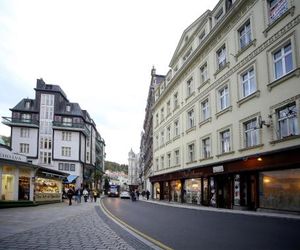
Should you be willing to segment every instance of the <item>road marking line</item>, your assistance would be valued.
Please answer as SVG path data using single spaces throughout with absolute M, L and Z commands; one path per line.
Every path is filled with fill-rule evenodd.
M 123 221 L 111 213 L 105 206 L 103 202 L 103 199 L 101 199 L 100 202 L 100 206 L 107 215 L 121 224 L 138 235 L 142 237 L 159 247 L 165 250 L 173 250 L 173 249 L 165 245 L 159 241 L 154 239 L 151 237 L 134 228 Z

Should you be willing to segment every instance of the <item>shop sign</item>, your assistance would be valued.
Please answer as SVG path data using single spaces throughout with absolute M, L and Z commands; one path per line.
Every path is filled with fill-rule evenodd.
M 16 154 L 5 148 L 0 148 L 0 158 L 8 160 L 18 161 L 23 162 L 27 162 L 27 157 L 22 155 Z
M 219 165 L 221 166 L 217 166 L 213 167 L 213 173 L 217 173 L 224 172 L 224 169 L 223 165 Z

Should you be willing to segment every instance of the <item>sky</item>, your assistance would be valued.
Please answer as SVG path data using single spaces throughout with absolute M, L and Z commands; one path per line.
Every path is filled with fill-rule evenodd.
M 80 1 L 72 0 L 0 0 L 0 117 L 11 117 L 11 109 L 24 98 L 30 98 L 34 99 L 36 83 L 36 79 L 42 78 L 48 84 L 55 84 L 60 86 L 66 94 L 70 102 L 80 103 L 81 108 L 87 110 L 94 121 L 100 134 L 105 141 L 106 160 L 128 165 L 128 153 L 132 148 L 135 153 L 139 152 L 140 143 L 148 92 L 151 78 L 151 70 L 154 65 L 157 74 L 165 75 L 169 69 L 169 64 L 183 31 L 208 9 L 213 9 L 218 1 L 183 0 L 84 0 Z M 10 128 L 0 123 L 0 135 L 10 136 Z

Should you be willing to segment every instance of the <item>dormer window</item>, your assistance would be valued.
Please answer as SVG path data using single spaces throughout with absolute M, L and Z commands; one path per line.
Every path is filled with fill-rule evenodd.
M 71 111 L 71 106 L 69 105 L 66 106 L 66 111 L 69 112 Z
M 184 61 L 189 57 L 192 51 L 192 46 L 186 53 L 183 58 Z
M 30 106 L 30 101 L 26 101 L 25 104 L 25 108 L 28 109 L 29 109 L 31 105 Z
M 215 16 L 215 21 L 216 23 L 219 22 L 223 15 L 223 8 L 221 8 L 217 13 Z

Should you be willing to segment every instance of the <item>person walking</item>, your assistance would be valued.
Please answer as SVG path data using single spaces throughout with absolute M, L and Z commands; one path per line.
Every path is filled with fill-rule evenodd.
M 135 193 L 136 192 L 132 191 L 130 192 L 131 200 L 134 201 L 136 200 Z
M 87 202 L 89 194 L 90 193 L 86 190 L 88 189 L 84 189 L 83 191 L 84 201 Z
M 150 193 L 147 189 L 146 193 L 146 197 L 148 201 L 149 199 Z
M 69 188 L 69 190 L 67 192 L 67 196 L 69 200 L 69 206 L 72 205 L 72 198 L 74 194 L 75 193 L 74 188 Z
M 136 199 L 139 200 L 139 196 L 140 194 L 138 188 L 136 191 Z
M 93 193 L 94 202 L 98 201 L 97 200 L 98 193 L 96 189 L 95 190 L 94 188 Z

